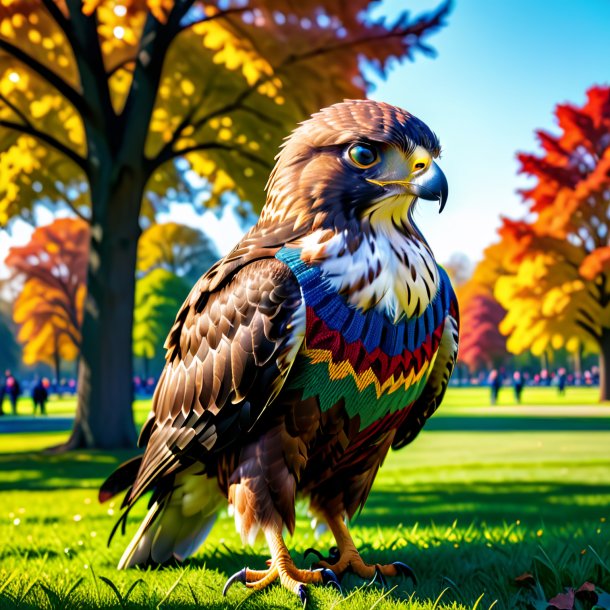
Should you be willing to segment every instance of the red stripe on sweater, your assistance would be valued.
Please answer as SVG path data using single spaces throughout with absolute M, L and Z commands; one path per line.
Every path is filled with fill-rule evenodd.
M 311 307 L 307 307 L 306 338 L 306 345 L 308 349 L 315 349 L 328 350 L 331 354 L 334 363 L 349 362 L 358 375 L 371 369 L 381 384 L 385 383 L 390 377 L 398 378 L 401 374 L 408 375 L 412 369 L 419 371 L 427 360 L 429 361 L 438 348 L 442 336 L 444 321 L 440 323 L 432 334 L 428 336 L 420 346 L 412 352 L 405 348 L 403 352 L 393 357 L 388 356 L 379 346 L 369 354 L 360 339 L 350 343 L 345 340 L 340 331 L 330 329 L 324 321 L 316 315 L 315 310 Z

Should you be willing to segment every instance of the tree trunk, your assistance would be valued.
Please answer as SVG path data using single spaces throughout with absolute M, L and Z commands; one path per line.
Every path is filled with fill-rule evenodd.
M 116 180 L 100 181 L 99 189 L 92 184 L 92 215 L 90 249 L 87 284 L 88 288 L 82 331 L 83 338 L 78 377 L 78 406 L 71 438 L 63 449 L 83 447 L 108 449 L 133 447 L 137 438 L 132 410 L 133 388 L 132 335 L 137 245 L 140 234 L 139 211 L 145 183 L 131 168 L 125 168 L 114 173 Z
M 600 401 L 605 401 L 610 400 L 610 328 L 603 328 L 599 342 L 600 354 L 599 358 L 600 390 Z
M 57 344 L 57 339 L 56 344 L 54 355 L 54 369 L 55 379 L 58 385 L 59 384 L 61 373 L 61 361 L 59 351 Z

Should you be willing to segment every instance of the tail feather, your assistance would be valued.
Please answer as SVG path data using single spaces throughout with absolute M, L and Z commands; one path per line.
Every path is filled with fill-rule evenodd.
M 120 465 L 105 481 L 102 485 L 99 492 L 99 501 L 103 503 L 134 484 L 142 459 L 141 455 L 133 458 Z
M 173 559 L 181 561 L 194 553 L 201 545 L 209 533 L 215 521 L 217 513 L 224 499 L 214 479 L 208 479 L 205 475 L 199 474 L 194 475 L 188 470 L 176 477 L 176 486 L 168 495 L 154 502 L 120 560 L 117 568 L 122 569 L 140 565 L 165 563 Z

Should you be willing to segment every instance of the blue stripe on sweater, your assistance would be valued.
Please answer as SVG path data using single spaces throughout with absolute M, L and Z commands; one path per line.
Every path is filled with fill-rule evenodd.
M 330 329 L 341 332 L 347 342 L 361 340 L 367 352 L 371 353 L 379 347 L 388 355 L 393 357 L 404 352 L 405 348 L 412 352 L 418 348 L 434 331 L 448 315 L 451 299 L 451 285 L 445 270 L 438 266 L 440 285 L 434 298 L 418 318 L 403 318 L 396 324 L 387 316 L 372 309 L 365 312 L 348 304 L 344 297 L 334 290 L 318 266 L 308 264 L 301 260 L 299 249 L 284 246 L 275 256 L 290 268 L 300 285 L 306 305 L 313 308 L 316 314 Z

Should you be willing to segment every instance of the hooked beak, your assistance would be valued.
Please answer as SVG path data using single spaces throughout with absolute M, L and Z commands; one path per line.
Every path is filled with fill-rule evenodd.
M 442 212 L 446 204 L 448 196 L 448 183 L 444 174 L 438 165 L 433 161 L 427 171 L 422 175 L 410 180 L 402 180 L 380 181 L 369 179 L 368 181 L 379 186 L 385 187 L 391 185 L 396 185 L 401 187 L 407 192 L 421 199 L 439 202 L 439 213 Z

